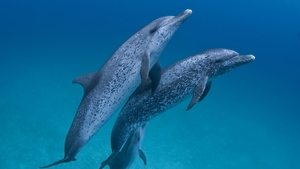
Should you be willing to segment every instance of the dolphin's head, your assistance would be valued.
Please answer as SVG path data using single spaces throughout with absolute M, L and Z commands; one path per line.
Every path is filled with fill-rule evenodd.
M 155 20 L 148 25 L 145 30 L 147 35 L 149 35 L 150 39 L 147 50 L 151 53 L 152 56 L 158 56 L 164 48 L 173 35 L 181 24 L 192 14 L 192 10 L 188 9 L 181 13 L 176 16 L 167 16 L 159 18 Z
M 232 50 L 226 49 L 214 49 L 203 53 L 201 57 L 202 62 L 201 66 L 201 70 L 206 73 L 210 77 L 222 74 L 238 66 L 246 64 L 251 62 L 256 58 L 252 55 L 240 55 L 236 52 Z

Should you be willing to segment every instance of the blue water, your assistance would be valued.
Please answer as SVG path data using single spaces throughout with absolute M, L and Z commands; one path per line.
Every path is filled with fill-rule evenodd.
M 137 159 L 131 168 L 167 169 L 300 169 L 300 114 L 299 101 L 300 71 L 299 67 L 300 59 L 300 2 L 296 0 L 276 0 L 270 1 L 248 0 L 243 1 L 237 0 L 220 1 L 212 0 L 176 2 L 171 0 L 133 1 L 135 0 L 115 1 L 77 0 L 73 1 L 51 0 L 36 1 L 14 0 L 7 1 L 1 0 L 0 5 L 0 120 L 0 169 L 33 169 L 62 158 L 65 137 L 82 96 L 81 86 L 71 84 L 72 79 L 79 75 L 97 70 L 127 38 L 152 20 L 165 15 L 174 15 L 189 7 L 193 10 L 193 14 L 175 35 L 161 56 L 161 62 L 165 66 L 209 48 L 227 48 L 235 50 L 242 54 L 253 54 L 257 57 L 253 63 L 243 66 L 215 79 L 211 91 L 204 101 L 198 104 L 190 111 L 186 112 L 187 101 L 168 111 L 150 122 L 147 128 L 143 147 L 148 159 L 148 166 L 144 167 L 142 161 Z M 114 116 L 77 156 L 78 161 L 58 166 L 57 169 L 87 169 L 98 168 L 100 164 L 110 153 L 110 131 L 116 116 Z

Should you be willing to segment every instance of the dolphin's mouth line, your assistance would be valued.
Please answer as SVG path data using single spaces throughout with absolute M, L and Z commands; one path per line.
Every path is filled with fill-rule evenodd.
M 228 60 L 235 58 L 236 57 L 242 56 L 238 53 L 234 53 L 233 55 L 232 53 L 232 57 Z
M 251 61 L 255 59 L 254 55 L 248 54 L 250 55 L 238 55 L 234 57 L 238 57 L 240 60 L 247 61 Z
M 256 58 L 254 56 L 250 54 L 248 55 L 242 55 L 236 54 L 238 55 L 233 55 L 233 57 L 232 57 L 226 61 L 225 60 L 225 65 L 231 65 L 236 64 L 238 65 L 247 63 L 252 61 Z
M 171 19 L 170 22 L 169 22 L 163 25 L 169 25 L 178 24 L 184 21 L 189 17 L 191 16 L 192 12 L 192 10 L 190 9 L 186 9 L 186 10 L 176 16 L 173 16 L 175 17 Z

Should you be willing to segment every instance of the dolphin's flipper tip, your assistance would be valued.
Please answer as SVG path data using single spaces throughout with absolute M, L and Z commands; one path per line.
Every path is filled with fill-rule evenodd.
M 193 105 L 195 105 L 190 103 L 186 109 L 185 110 L 185 111 L 189 111 L 193 106 Z
M 139 155 L 142 160 L 145 166 L 146 164 L 147 166 L 147 161 L 145 153 L 140 149 L 139 150 Z
M 71 161 L 75 161 L 76 159 L 75 158 L 71 159 L 67 158 L 65 158 L 60 160 L 59 160 L 51 164 L 45 166 L 39 167 L 42 168 L 49 168 L 56 165 L 69 162 Z

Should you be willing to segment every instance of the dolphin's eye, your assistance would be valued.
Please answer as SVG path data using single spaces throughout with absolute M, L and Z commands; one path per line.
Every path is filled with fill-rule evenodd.
M 155 27 L 153 28 L 149 31 L 151 35 L 152 34 L 155 33 L 158 29 L 158 27 Z
M 223 60 L 221 59 L 219 59 L 214 62 L 217 63 L 217 64 L 223 62 Z

